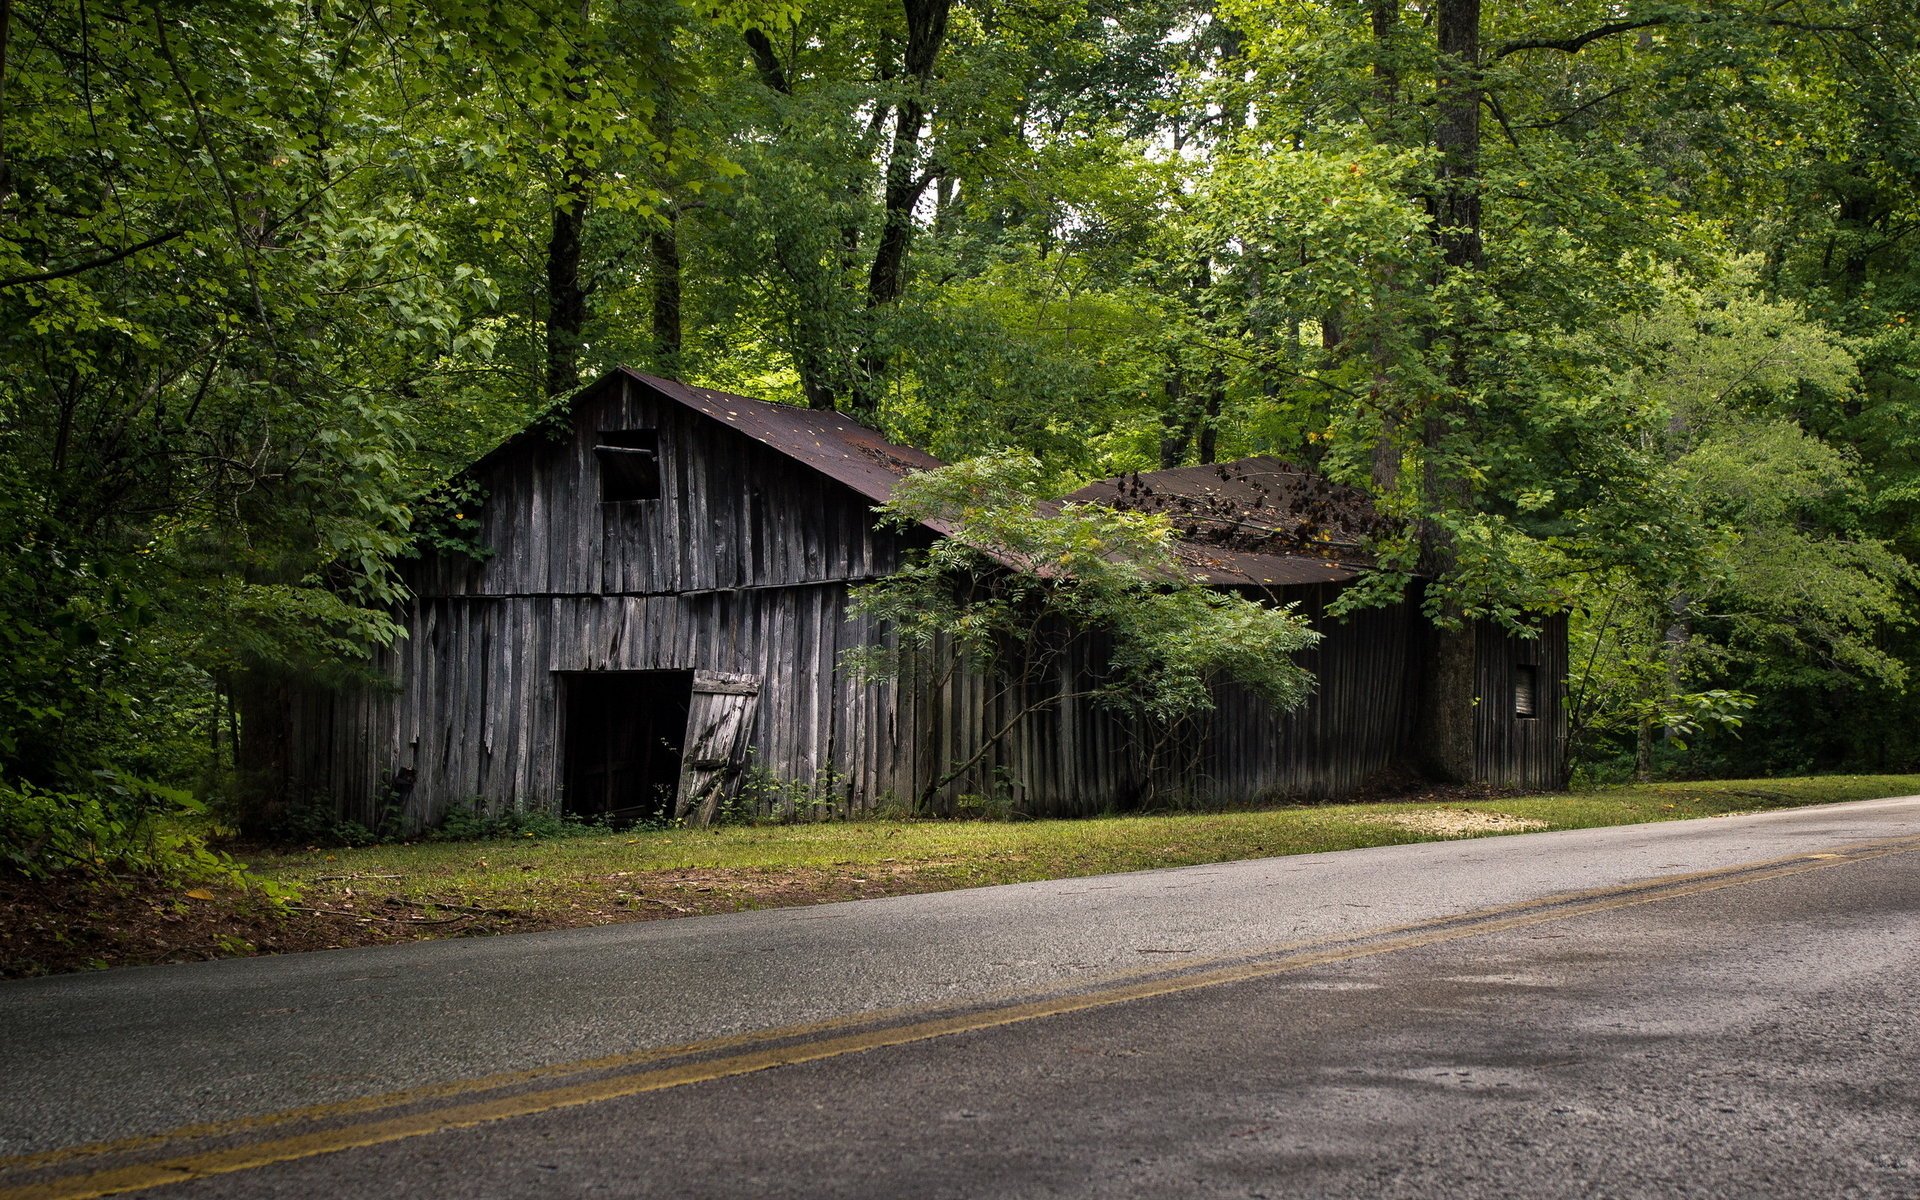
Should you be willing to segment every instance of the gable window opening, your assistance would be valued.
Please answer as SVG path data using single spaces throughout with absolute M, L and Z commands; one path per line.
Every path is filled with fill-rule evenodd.
M 1513 675 L 1514 717 L 1523 718 L 1537 718 L 1538 682 L 1538 669 L 1535 665 L 1521 664 L 1515 666 Z
M 600 430 L 594 450 L 600 473 L 601 501 L 608 503 L 622 503 L 660 499 L 662 494 L 658 431 L 650 429 Z

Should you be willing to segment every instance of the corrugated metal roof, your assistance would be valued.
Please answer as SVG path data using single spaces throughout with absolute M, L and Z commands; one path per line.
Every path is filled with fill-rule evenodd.
M 891 497 L 893 484 L 910 472 L 945 465 L 926 452 L 886 441 L 879 434 L 839 413 L 766 402 L 652 376 L 623 367 L 622 374 L 685 406 L 734 427 L 755 440 L 812 467 L 878 504 Z

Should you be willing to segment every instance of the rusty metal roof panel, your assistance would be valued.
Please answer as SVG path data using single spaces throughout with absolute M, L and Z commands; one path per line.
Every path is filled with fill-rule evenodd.
M 1274 586 L 1350 580 L 1371 567 L 1371 560 L 1363 548 L 1366 539 L 1387 528 L 1365 491 L 1328 480 L 1318 472 L 1267 455 L 1231 462 L 1131 474 L 1091 484 L 1070 495 L 1067 500 L 1166 515 L 1182 538 L 1179 553 L 1209 583 L 1225 586 Z

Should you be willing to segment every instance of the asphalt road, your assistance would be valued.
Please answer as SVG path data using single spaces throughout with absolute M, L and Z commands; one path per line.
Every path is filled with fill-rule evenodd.
M 140 970 L 0 985 L 0 1152 L 40 1157 L 0 1165 L 0 1197 L 94 1195 L 163 1183 L 161 1195 L 525 1195 L 1920 1196 L 1920 798 L 1738 818 L 1433 844 L 594 930 Z M 103 1151 L 60 1150 L 132 1135 L 164 1135 Z

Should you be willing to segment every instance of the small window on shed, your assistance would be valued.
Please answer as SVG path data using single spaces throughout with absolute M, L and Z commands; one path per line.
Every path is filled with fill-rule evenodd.
M 1519 718 L 1537 718 L 1538 692 L 1538 669 L 1535 665 L 1521 664 L 1514 667 L 1513 677 L 1514 715 Z
M 661 495 L 661 476 L 657 430 L 610 430 L 600 432 L 594 451 L 599 467 L 602 502 L 627 502 L 659 499 Z

